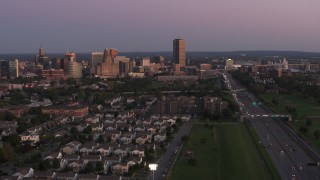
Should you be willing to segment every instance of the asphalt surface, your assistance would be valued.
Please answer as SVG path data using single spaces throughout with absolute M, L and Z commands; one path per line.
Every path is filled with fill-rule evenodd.
M 165 179 L 169 171 L 173 165 L 177 154 L 176 151 L 179 150 L 180 150 L 182 144 L 181 139 L 184 135 L 187 135 L 190 130 L 192 126 L 192 123 L 190 122 L 186 122 L 188 123 L 185 123 L 180 127 L 178 132 L 174 135 L 174 139 L 172 140 L 171 144 L 168 145 L 167 148 L 166 152 L 161 156 L 157 162 L 154 163 L 158 164 L 158 166 L 156 171 L 154 171 L 154 180 L 160 180 Z M 153 179 L 153 175 L 152 171 L 149 177 L 151 178 L 149 179 Z
M 282 179 L 298 179 L 313 180 L 320 179 L 320 170 L 319 166 L 307 166 L 307 163 L 312 162 L 319 162 L 319 154 L 314 150 L 305 142 L 291 129 L 288 126 L 284 121 L 278 118 L 264 117 L 257 117 L 247 116 L 247 118 L 258 135 L 263 145 L 265 146 L 268 153 L 279 173 Z M 241 104 L 242 114 L 268 114 L 272 113 L 267 107 L 256 99 L 253 95 L 246 91 L 233 92 Z M 231 90 L 244 89 L 233 81 L 231 77 L 227 75 Z M 252 105 L 254 101 L 258 105 Z

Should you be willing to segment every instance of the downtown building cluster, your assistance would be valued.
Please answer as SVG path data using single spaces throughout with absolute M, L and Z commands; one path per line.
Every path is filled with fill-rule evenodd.
M 75 52 L 70 53 L 66 52 L 63 58 L 55 58 L 50 60 L 48 56 L 46 56 L 42 47 L 41 47 L 38 54 L 35 59 L 36 74 L 44 77 L 50 80 L 54 80 L 72 78 L 80 78 L 85 75 L 93 75 L 104 78 L 121 77 L 131 76 L 132 77 L 143 77 L 147 74 L 151 74 L 156 73 L 168 67 L 163 56 L 148 57 L 136 58 L 136 59 L 118 55 L 118 50 L 113 48 L 107 48 L 102 52 L 95 51 L 91 53 L 91 60 L 79 62 Z M 186 67 L 186 44 L 184 39 L 175 39 L 173 42 L 173 58 L 172 63 L 169 63 L 171 70 L 179 73 L 181 68 Z

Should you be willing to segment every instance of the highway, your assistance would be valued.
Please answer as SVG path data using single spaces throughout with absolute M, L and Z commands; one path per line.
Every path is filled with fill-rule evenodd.
M 233 91 L 235 97 L 241 106 L 242 115 L 243 114 L 247 115 L 247 118 L 256 132 L 260 139 L 262 144 L 265 146 L 268 153 L 279 173 L 282 179 L 296 179 L 298 180 L 303 179 L 307 180 L 320 179 L 320 170 L 319 166 L 307 166 L 307 163 L 312 162 L 319 162 L 319 155 L 292 130 L 288 126 L 284 121 L 278 118 L 250 116 L 253 114 L 257 114 L 264 115 L 273 113 L 269 109 L 250 93 L 245 90 L 240 91 Z M 244 88 L 238 84 L 230 77 L 232 76 L 226 74 L 226 82 L 231 90 L 242 89 Z M 257 102 L 254 105 L 253 102 Z

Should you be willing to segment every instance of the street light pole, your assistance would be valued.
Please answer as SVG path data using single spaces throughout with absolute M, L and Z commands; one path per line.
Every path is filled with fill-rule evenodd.
M 152 172 L 153 170 L 153 180 L 154 180 L 154 172 L 157 168 L 158 165 L 156 164 L 149 164 L 149 168 Z

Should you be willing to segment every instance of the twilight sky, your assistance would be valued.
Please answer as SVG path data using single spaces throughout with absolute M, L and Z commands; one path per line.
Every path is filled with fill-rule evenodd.
M 180 37 L 187 41 L 187 51 L 223 51 L 246 50 L 296 50 L 320 52 L 320 0 L 314 0 L 0 0 L 0 53 L 35 53 L 42 43 L 46 52 L 64 52 L 68 49 L 77 52 L 101 51 L 105 48 L 110 47 L 116 48 L 120 51 L 172 51 L 172 39 Z

